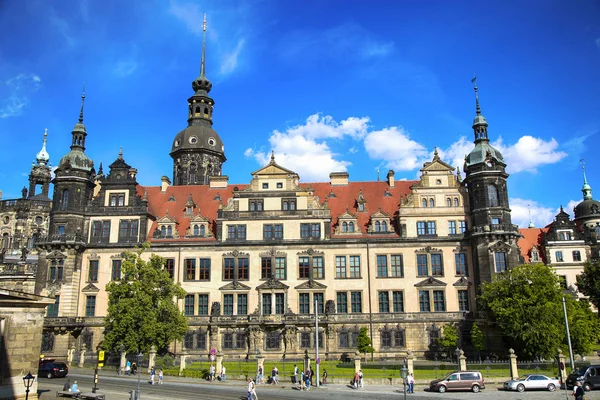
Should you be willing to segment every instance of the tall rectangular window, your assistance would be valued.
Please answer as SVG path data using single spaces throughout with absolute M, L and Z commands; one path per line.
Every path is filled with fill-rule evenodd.
M 389 305 L 389 293 L 386 291 L 382 291 L 378 293 L 379 307 L 379 312 L 382 313 L 389 313 L 390 310 Z
M 89 260 L 88 283 L 89 282 L 97 282 L 98 280 L 98 269 L 99 261 L 97 260 Z
M 233 315 L 234 295 L 232 294 L 224 294 L 223 299 L 223 314 L 226 315 Z
M 346 256 L 336 256 L 335 263 L 336 261 L 336 278 L 345 278 L 346 276 Z
M 122 261 L 123 260 L 117 259 L 112 260 L 111 276 L 111 280 L 115 281 L 121 279 Z
M 185 259 L 185 279 L 186 281 L 190 281 L 195 280 L 196 270 L 196 260 L 194 259 Z
M 241 280 L 248 280 L 249 278 L 249 259 L 247 258 L 238 258 L 238 279 Z
M 353 278 L 360 278 L 361 274 L 360 267 L 361 265 L 360 260 L 360 256 L 351 256 L 349 257 L 350 269 L 350 277 Z
M 354 313 L 362 313 L 362 293 L 360 292 L 351 292 L 351 312 Z
M 119 225 L 119 241 L 137 241 L 139 221 L 137 220 L 120 220 Z
M 466 232 L 467 226 L 466 221 L 459 221 L 459 227 L 458 231 L 460 234 L 464 234 Z
M 50 317 L 58 317 L 60 300 L 60 296 L 56 294 L 55 299 L 55 303 L 47 306 L 47 316 Z
M 309 238 L 310 236 L 310 225 L 308 224 L 301 224 L 301 238 Z
M 467 271 L 466 254 L 464 253 L 457 253 L 456 252 L 455 257 L 456 275 L 461 276 L 467 276 Z
M 320 256 L 314 256 L 312 260 L 313 260 L 313 278 L 316 279 L 323 279 L 324 277 L 324 258 Z
M 270 257 L 261 257 L 261 279 L 268 279 L 271 277 L 272 271 L 272 258 Z
M 282 315 L 285 313 L 285 300 L 284 293 L 275 293 L 275 314 Z
M 432 254 L 430 255 L 431 261 L 431 270 L 432 276 L 443 276 L 443 271 L 442 254 Z
M 310 294 L 308 293 L 300 293 L 299 296 L 299 313 L 302 314 L 310 314 Z
M 347 297 L 347 293 L 345 292 L 337 292 L 336 297 L 337 309 L 337 313 L 340 314 L 346 314 L 348 311 Z
M 238 294 L 237 297 L 237 315 L 247 315 L 248 311 L 248 298 L 247 294 Z
M 102 236 L 105 238 L 109 238 L 110 236 L 110 221 L 102 221 Z
M 192 316 L 194 315 L 195 301 L 195 295 L 191 294 L 189 294 L 185 296 L 184 303 L 184 315 L 188 316 Z
M 498 273 L 506 271 L 507 267 L 506 257 L 506 253 L 504 252 L 495 252 L 495 271 Z
M 208 315 L 208 302 L 209 304 L 208 294 L 199 294 L 198 297 L 198 314 L 201 315 Z
M 208 281 L 210 281 L 211 263 L 211 259 L 209 258 L 200 258 L 199 261 L 199 280 Z
M 235 259 L 233 258 L 226 258 L 224 259 L 223 280 L 233 280 L 234 278 L 235 264 Z
M 422 235 L 426 235 L 426 222 L 424 221 L 418 221 L 417 224 L 417 235 L 421 236 Z
M 273 238 L 273 225 L 269 224 L 265 224 L 264 226 L 263 224 L 263 239 L 268 240 Z
M 423 312 L 430 312 L 431 308 L 430 307 L 430 300 L 429 291 L 425 290 L 420 290 L 419 293 L 419 301 L 420 311 Z
M 434 290 L 433 292 L 434 306 L 434 311 L 438 312 L 442 312 L 445 311 L 445 300 L 444 291 L 442 290 Z
M 271 315 L 272 311 L 272 297 L 270 293 L 263 293 L 262 296 L 262 315 Z
M 320 224 L 316 223 L 312 223 L 314 224 L 311 224 L 311 237 L 315 238 L 319 238 L 320 236 Z
M 283 224 L 275 224 L 274 227 L 274 238 L 277 239 L 282 239 L 284 238 L 283 229 Z
M 574 261 L 579 262 L 577 261 L 581 261 L 581 255 L 580 251 L 576 251 L 578 250 L 572 252 L 573 260 Z
M 246 238 L 246 225 L 227 225 L 227 239 L 230 240 L 245 240 Z
M 165 260 L 165 269 L 168 273 L 171 278 L 174 278 L 175 264 L 175 259 L 171 258 L 169 258 Z
M 302 279 L 309 278 L 310 268 L 309 257 L 299 257 L 299 278 Z
M 403 265 L 403 256 L 400 254 L 396 255 L 392 255 L 390 256 L 391 262 L 391 276 L 394 277 L 402 277 L 404 276 Z
M 316 302 L 318 310 L 318 313 L 322 315 L 324 312 L 324 294 L 322 293 L 314 293 L 313 296 L 313 302 Z
M 320 228 L 322 226 L 318 223 L 313 223 L 309 224 L 305 223 L 301 225 L 301 238 L 320 238 Z
M 387 255 L 378 255 L 376 256 L 377 268 L 377 277 L 387 277 L 388 275 L 387 262 Z
M 427 221 L 427 234 L 430 235 L 435 235 L 436 233 L 436 222 L 434 221 Z
M 417 254 L 417 276 L 420 277 L 428 276 L 428 265 L 427 254 Z
M 555 254 L 556 262 L 564 262 L 563 255 L 562 251 L 556 251 Z
M 455 235 L 457 232 L 456 221 L 448 221 L 448 226 L 449 234 L 451 235 Z
M 394 312 L 404 312 L 403 292 L 401 291 L 394 291 L 393 294 L 393 304 Z
M 276 257 L 275 260 L 275 279 L 283 280 L 287 279 L 287 265 L 286 258 L 284 257 Z
M 458 295 L 459 311 L 461 311 L 465 312 L 469 311 L 469 307 L 468 290 L 458 290 Z
M 85 316 L 88 317 L 94 317 L 95 315 L 96 301 L 96 296 L 94 295 L 89 295 L 91 296 L 86 296 L 86 301 Z

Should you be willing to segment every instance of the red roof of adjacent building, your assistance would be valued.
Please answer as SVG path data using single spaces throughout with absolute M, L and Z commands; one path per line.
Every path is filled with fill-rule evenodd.
M 545 262 L 544 257 L 544 253 L 542 249 L 543 248 L 544 234 L 548 232 L 550 228 L 546 227 L 544 228 L 520 228 L 519 231 L 522 236 L 518 241 L 518 246 L 520 250 L 521 255 L 524 259 L 525 263 L 529 263 L 530 259 L 531 249 L 534 247 L 538 248 L 540 259 Z

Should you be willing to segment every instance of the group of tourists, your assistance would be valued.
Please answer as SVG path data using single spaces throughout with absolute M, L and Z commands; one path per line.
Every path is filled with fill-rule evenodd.
M 215 367 L 212 363 L 209 368 L 209 373 L 208 380 L 212 382 L 216 379 L 220 380 L 221 382 L 225 382 L 226 380 L 226 367 L 222 364 L 221 369 L 219 376 L 217 378 L 216 373 L 216 369 Z
M 150 371 L 150 382 L 149 382 L 151 385 L 158 384 L 162 385 L 163 381 L 163 372 L 162 368 L 158 370 L 158 374 L 156 371 L 155 367 L 152 367 Z

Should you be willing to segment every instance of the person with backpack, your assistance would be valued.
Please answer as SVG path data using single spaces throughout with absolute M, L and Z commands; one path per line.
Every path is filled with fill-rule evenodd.
M 584 400 L 585 394 L 585 392 L 582 386 L 582 382 L 581 381 L 577 381 L 577 385 L 573 393 L 575 400 Z
M 247 396 L 248 400 L 258 400 L 257 393 L 256 395 L 255 385 L 254 381 L 250 378 L 248 378 L 248 392 Z

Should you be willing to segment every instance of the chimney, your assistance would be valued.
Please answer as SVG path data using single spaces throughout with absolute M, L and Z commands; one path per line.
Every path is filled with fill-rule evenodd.
M 388 183 L 390 187 L 394 187 L 395 185 L 395 177 L 394 179 L 395 174 L 393 170 L 389 170 L 387 174 L 387 177 Z
M 209 186 L 211 189 L 216 188 L 226 188 L 228 184 L 228 176 L 224 175 L 221 175 L 217 176 L 210 176 L 209 179 Z
M 348 185 L 349 177 L 349 173 L 347 172 L 333 172 L 329 174 L 330 180 L 330 184 L 333 186 L 346 186 Z
M 165 193 L 168 187 L 169 187 L 171 183 L 170 179 L 166 176 L 162 176 L 161 181 L 161 193 Z

